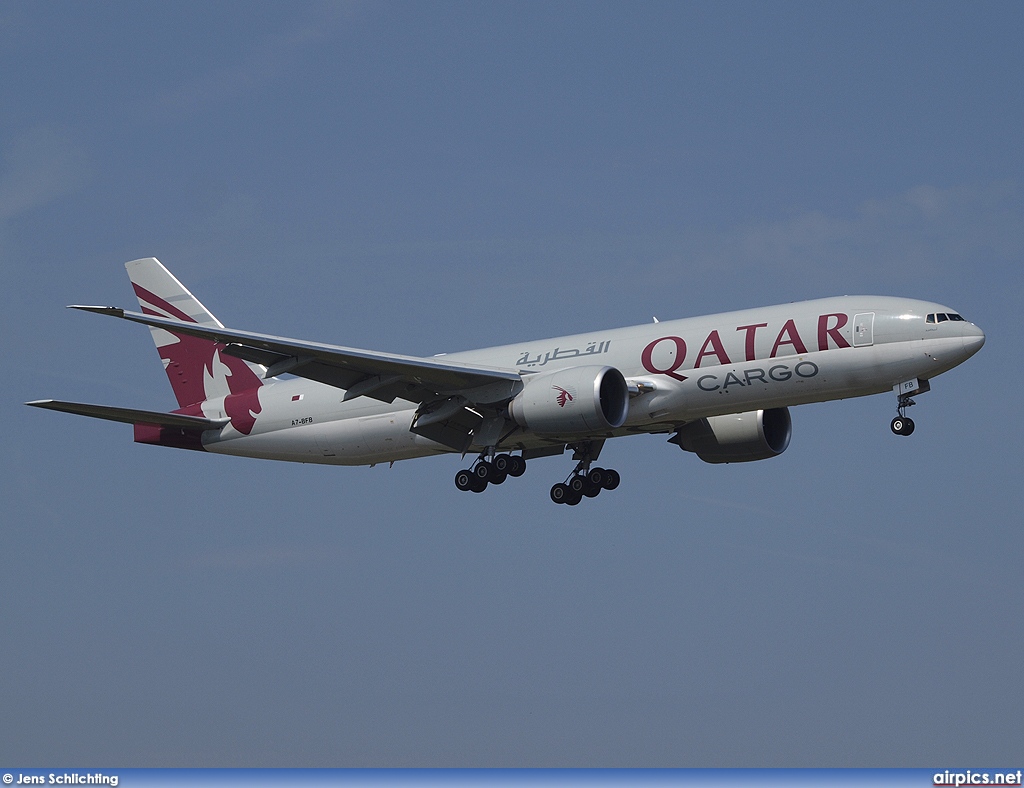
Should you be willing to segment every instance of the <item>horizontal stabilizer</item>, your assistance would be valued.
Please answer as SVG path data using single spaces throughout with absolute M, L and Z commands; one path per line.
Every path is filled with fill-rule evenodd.
M 131 424 L 144 424 L 197 430 L 216 429 L 228 423 L 229 419 L 209 419 L 201 417 L 170 413 L 52 400 L 39 400 L 25 403 L 30 406 L 70 413 Z

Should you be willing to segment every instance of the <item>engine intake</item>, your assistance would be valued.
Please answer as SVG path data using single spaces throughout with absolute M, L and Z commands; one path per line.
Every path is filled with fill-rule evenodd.
M 622 426 L 628 414 L 629 402 L 628 388 L 622 373 L 613 367 L 580 366 L 524 377 L 524 389 L 509 404 L 509 414 L 516 424 L 542 434 L 563 435 L 602 432 Z
M 753 461 L 774 457 L 785 451 L 789 444 L 792 432 L 792 424 L 788 408 L 779 408 L 704 418 L 681 427 L 670 441 L 677 444 L 684 450 L 696 453 L 701 460 L 710 463 L 729 463 Z

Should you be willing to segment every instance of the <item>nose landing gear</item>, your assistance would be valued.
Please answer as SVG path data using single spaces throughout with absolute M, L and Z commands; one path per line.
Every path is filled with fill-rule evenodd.
M 915 379 L 896 385 L 894 389 L 898 397 L 898 402 L 897 406 L 898 416 L 891 421 L 890 428 L 895 435 L 908 436 L 914 432 L 915 426 L 914 421 L 906 416 L 906 410 L 917 403 L 910 396 L 930 391 L 930 385 L 928 381 Z
M 914 400 L 907 394 L 900 394 L 898 400 L 898 416 L 892 420 L 890 427 L 893 433 L 897 435 L 908 436 L 912 434 L 915 428 L 914 421 L 905 415 L 906 409 L 916 404 Z

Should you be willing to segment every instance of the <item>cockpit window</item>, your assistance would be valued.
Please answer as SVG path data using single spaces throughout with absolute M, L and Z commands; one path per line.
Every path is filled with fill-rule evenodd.
M 926 320 L 927 325 L 949 321 L 967 322 L 961 315 L 953 313 L 932 313 L 927 315 Z

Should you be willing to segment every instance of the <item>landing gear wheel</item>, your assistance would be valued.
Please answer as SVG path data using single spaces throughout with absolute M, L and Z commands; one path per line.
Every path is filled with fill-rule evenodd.
M 574 496 L 582 496 L 588 485 L 584 476 L 576 475 L 571 478 L 567 484 L 568 488 Z
M 615 489 L 619 486 L 621 479 L 620 474 L 613 469 L 603 470 L 603 477 L 602 484 L 603 488 L 610 491 Z
M 600 485 L 596 485 L 588 479 L 582 494 L 589 498 L 594 498 L 602 491 L 603 487 Z
M 472 485 L 470 488 L 471 491 L 475 493 L 481 493 L 487 488 L 488 482 L 482 479 L 478 477 L 473 477 Z
M 571 497 L 571 493 L 568 486 L 565 484 L 559 483 L 554 485 L 553 485 L 550 491 L 550 497 L 553 502 L 557 504 L 567 503 Z
M 501 474 L 507 475 L 510 473 L 512 466 L 512 457 L 507 454 L 498 454 L 493 458 L 492 463 L 496 471 Z
M 458 472 L 455 477 L 455 486 L 461 491 L 469 491 L 474 487 L 475 477 L 469 470 L 465 469 Z
M 518 477 L 523 475 L 526 470 L 526 460 L 517 455 L 510 455 L 510 467 L 508 474 L 513 477 Z
M 486 483 L 490 481 L 498 475 L 493 465 L 489 462 L 485 461 L 480 461 L 473 469 L 473 474 L 480 480 Z
M 593 486 L 599 489 L 603 489 L 606 471 L 601 468 L 592 468 L 586 476 L 588 482 Z
M 915 428 L 913 420 L 906 417 L 895 417 L 891 423 L 891 429 L 894 434 L 905 436 L 908 436 L 912 434 Z

